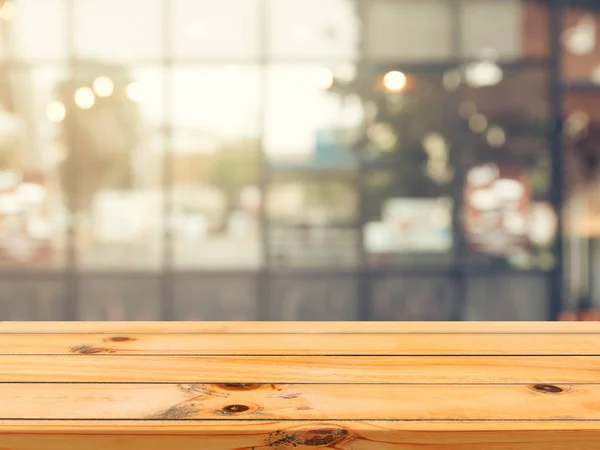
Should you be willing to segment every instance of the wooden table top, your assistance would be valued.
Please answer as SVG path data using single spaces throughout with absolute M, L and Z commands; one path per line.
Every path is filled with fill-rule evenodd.
M 0 322 L 0 450 L 117 449 L 237 450 L 327 448 L 351 450 L 425 450 L 600 449 L 600 322 L 518 323 L 401 323 L 193 322 L 86 322 L 54 323 Z

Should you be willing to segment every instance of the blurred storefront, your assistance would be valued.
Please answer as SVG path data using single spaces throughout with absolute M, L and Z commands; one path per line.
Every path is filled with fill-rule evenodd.
M 600 9 L 593 1 L 573 0 L 0 0 L 0 319 L 139 320 L 356 320 L 541 320 L 552 318 L 584 297 L 600 301 L 600 288 L 592 281 L 599 260 L 600 204 L 598 185 L 600 110 L 595 96 L 600 95 Z

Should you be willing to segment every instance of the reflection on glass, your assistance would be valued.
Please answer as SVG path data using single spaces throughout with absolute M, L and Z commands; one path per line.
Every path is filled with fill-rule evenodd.
M 257 267 L 261 261 L 258 224 L 261 201 L 261 194 L 258 188 L 261 157 L 258 144 L 259 127 L 260 71 L 254 66 L 227 66 L 214 68 L 176 67 L 172 73 L 173 113 L 173 174 L 174 186 L 171 194 L 172 214 L 170 221 L 174 238 L 174 262 L 177 267 L 238 268 Z
M 355 58 L 357 55 L 361 30 L 356 11 L 355 2 L 350 0 L 267 0 L 268 10 L 268 46 L 270 55 L 276 57 L 318 57 Z
M 74 4 L 75 8 L 74 14 L 75 24 L 74 37 L 75 51 L 78 58 L 105 61 L 133 62 L 145 59 L 152 59 L 156 60 L 161 57 L 162 45 L 162 12 L 160 0 L 76 0 Z

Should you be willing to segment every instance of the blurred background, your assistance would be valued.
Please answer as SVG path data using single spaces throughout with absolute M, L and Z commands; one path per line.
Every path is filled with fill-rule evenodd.
M 600 301 L 600 246 L 596 245 L 600 223 L 600 2 L 593 0 L 0 0 L 0 320 L 551 320 L 567 309 Z

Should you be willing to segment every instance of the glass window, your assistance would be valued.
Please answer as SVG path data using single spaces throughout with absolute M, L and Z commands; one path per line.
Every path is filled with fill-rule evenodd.
M 55 101 L 64 104 L 66 118 L 56 127 L 66 152 L 59 169 L 64 181 L 63 188 L 67 195 L 69 211 L 77 219 L 79 263 L 86 269 L 101 269 L 132 268 L 148 270 L 160 267 L 162 259 L 162 204 L 161 179 L 164 144 L 162 129 L 164 124 L 163 75 L 162 69 L 155 67 L 130 67 L 92 63 L 78 66 L 74 74 L 57 85 Z
M 266 207 L 269 224 L 269 254 L 273 267 L 345 267 L 357 265 L 357 193 L 355 189 L 355 173 L 350 172 L 343 178 L 338 174 L 336 178 L 322 177 L 279 176 L 272 181 L 267 192 Z
M 412 320 L 420 321 L 425 320 L 435 320 L 444 321 L 453 320 L 457 306 L 457 300 L 452 279 L 443 277 L 375 277 L 371 283 L 371 292 L 373 316 L 373 320 L 397 320 L 401 321 Z
M 447 85 L 452 75 L 444 75 L 436 71 L 427 72 L 421 71 L 399 71 L 394 70 L 382 72 L 372 77 L 370 89 L 364 99 L 364 127 L 361 131 L 366 141 L 362 141 L 362 155 L 367 165 L 381 166 L 392 162 L 405 168 L 419 166 L 430 156 L 447 162 L 449 149 L 449 129 L 448 125 L 451 111 L 451 93 Z
M 0 280 L 0 316 L 2 320 L 23 321 L 39 320 L 46 321 L 57 321 L 65 319 L 65 301 L 66 293 L 64 280 L 53 276 L 49 279 L 42 279 Z
M 339 276 L 335 277 L 331 276 L 314 278 L 298 277 L 299 276 L 283 277 L 277 276 L 270 282 L 270 320 L 307 321 L 340 321 L 356 320 L 357 314 L 357 283 L 355 278 Z
M 175 58 L 183 58 L 206 57 L 219 59 L 252 57 L 256 58 L 260 53 L 260 41 L 261 31 L 259 27 L 259 17 L 260 7 L 257 0 L 172 0 L 172 48 Z
M 356 12 L 355 2 L 351 0 L 267 0 L 268 11 L 267 20 L 268 52 L 270 56 L 287 58 L 292 57 L 312 57 L 355 58 L 358 54 L 360 34 L 360 25 Z
M 240 276 L 232 274 L 214 274 L 209 276 L 177 274 L 174 283 L 174 310 L 175 320 L 191 320 L 196 321 L 215 320 L 250 321 L 258 319 L 257 291 L 257 277 L 251 276 Z
M 563 75 L 567 82 L 591 82 L 600 85 L 600 41 L 597 30 L 600 25 L 600 13 L 596 10 L 588 8 L 572 6 L 563 11 L 561 40 L 562 50 L 562 67 Z M 568 4 L 577 2 L 566 2 Z
M 459 91 L 462 102 L 459 106 L 457 113 L 464 120 L 468 121 L 470 128 L 476 131 L 488 129 L 488 125 L 498 123 L 520 129 L 528 134 L 534 131 L 543 133 L 547 132 L 549 116 L 548 89 L 548 72 L 543 66 L 535 66 L 518 68 L 489 63 L 476 62 L 463 67 L 463 82 Z
M 500 320 L 505 321 L 542 321 L 548 319 L 548 304 L 549 292 L 547 278 L 541 275 L 529 275 L 520 274 L 488 277 L 469 277 L 467 284 L 467 291 L 465 309 L 465 320 L 474 321 Z
M 526 13 L 526 7 L 522 0 L 461 0 L 461 44 L 463 56 L 476 57 L 486 56 L 490 54 L 502 58 L 517 58 L 523 53 L 523 37 L 524 29 L 523 24 Z M 539 40 L 539 35 L 534 37 Z
M 134 320 L 139 321 L 151 321 L 158 320 L 160 316 L 160 303 L 161 281 L 159 277 L 138 277 L 132 278 L 102 276 L 100 277 L 84 277 L 79 280 L 78 311 L 78 320 L 93 321 L 99 321 L 103 320 L 116 321 Z
M 371 0 L 365 2 L 367 20 L 365 31 L 366 49 L 368 57 L 380 60 L 399 62 L 444 60 L 452 57 L 450 1 L 442 0 Z
M 395 170 L 378 171 L 367 174 L 365 198 L 366 222 L 363 235 L 368 264 L 376 266 L 404 263 L 412 265 L 418 264 L 437 265 L 450 262 L 453 241 L 452 234 L 452 215 L 453 201 L 449 193 L 449 187 L 432 180 L 427 173 L 427 168 L 424 164 L 420 170 L 414 167 L 399 167 Z
M 26 268 L 37 267 L 62 267 L 65 262 L 65 228 L 67 217 L 64 198 L 61 190 L 62 176 L 59 169 L 63 149 L 54 132 L 56 123 L 64 119 L 64 105 L 51 103 L 56 84 L 66 74 L 62 68 L 40 66 L 31 70 L 16 70 L 3 72 L 0 80 L 3 84 L 0 94 L 0 171 L 0 265 Z
M 65 0 L 6 0 L 0 10 L 0 31 L 3 27 L 9 32 L 0 37 L 1 42 L 9 36 L 13 38 L 5 44 L 6 56 L 10 58 L 26 60 L 30 61 L 60 59 L 67 59 L 67 37 Z
M 355 67 L 339 64 L 330 66 L 326 65 L 272 65 L 267 68 L 267 83 L 264 140 L 265 151 L 270 167 L 274 169 L 295 168 L 338 170 L 348 170 L 357 166 L 355 143 L 361 134 L 363 115 L 362 100 L 356 95 L 341 95 L 333 89 L 336 76 L 345 77 L 349 71 L 351 77 Z
M 161 18 L 163 13 L 160 0 L 76 0 L 74 15 L 75 20 L 74 39 L 76 56 L 82 59 L 91 59 L 109 62 L 133 62 L 160 58 L 163 50 L 162 25 Z
M 254 268 L 260 266 L 262 259 L 259 240 L 259 213 L 262 197 L 258 187 L 261 162 L 259 144 L 260 90 L 260 70 L 254 66 L 200 67 L 178 67 L 173 70 L 171 81 L 173 109 L 172 177 L 174 184 L 171 194 L 172 214 L 170 220 L 174 238 L 174 262 L 177 267 L 232 268 Z

